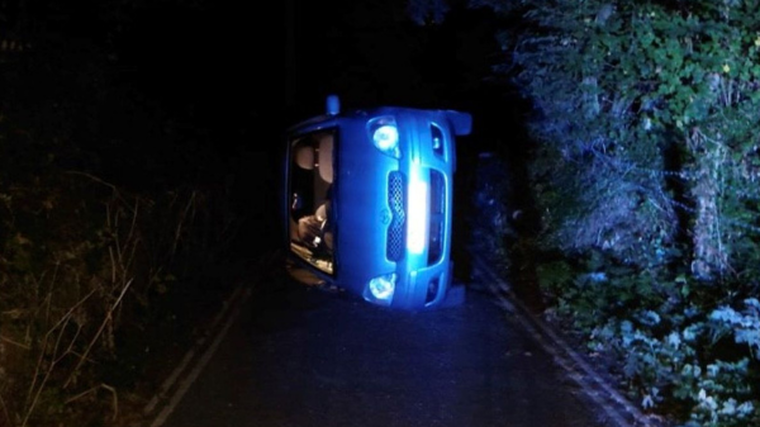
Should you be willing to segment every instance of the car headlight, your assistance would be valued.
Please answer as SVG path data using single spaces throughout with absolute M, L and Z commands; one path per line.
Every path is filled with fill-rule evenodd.
M 387 305 L 390 304 L 394 294 L 397 277 L 395 273 L 390 274 L 377 277 L 371 279 L 368 285 L 368 289 L 371 296 L 376 302 L 382 303 Z
M 368 125 L 369 136 L 376 148 L 386 154 L 396 158 L 401 158 L 401 153 L 399 147 L 399 133 L 394 117 L 380 117 L 370 121 Z

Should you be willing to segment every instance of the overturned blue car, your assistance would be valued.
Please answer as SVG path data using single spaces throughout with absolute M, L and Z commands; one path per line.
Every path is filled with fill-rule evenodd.
M 458 111 L 387 107 L 341 112 L 337 96 L 327 98 L 327 113 L 302 122 L 288 129 L 285 165 L 285 234 L 287 250 L 291 262 L 300 273 L 293 276 L 303 278 L 303 269 L 322 283 L 346 290 L 372 303 L 393 308 L 416 310 L 440 306 L 451 296 L 453 268 L 451 254 L 453 176 L 456 169 L 456 137 L 470 134 L 472 119 L 469 114 Z

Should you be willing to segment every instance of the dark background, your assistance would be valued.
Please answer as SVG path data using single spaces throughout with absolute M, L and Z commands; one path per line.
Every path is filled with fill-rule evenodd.
M 515 133 L 518 104 L 511 96 L 510 90 L 491 74 L 491 65 L 501 59 L 495 36 L 498 23 L 490 11 L 469 9 L 455 4 L 443 23 L 418 26 L 408 16 L 406 2 L 332 0 L 323 2 L 285 2 L 263 6 L 208 2 L 192 8 L 186 3 L 149 6 L 131 12 L 129 29 L 120 34 L 114 46 L 125 83 L 156 104 L 174 127 L 172 161 L 169 172 L 181 179 L 197 176 L 201 181 L 228 185 L 236 204 L 250 221 L 244 236 L 276 229 L 276 192 L 283 131 L 290 125 L 324 111 L 325 96 L 338 93 L 344 109 L 386 105 L 459 109 L 474 114 L 474 134 L 459 143 L 458 199 L 466 196 L 477 152 L 508 149 L 497 135 Z M 461 202 L 459 214 L 467 212 Z
M 117 185 L 142 191 L 191 186 L 227 193 L 230 204 L 246 219 L 239 246 L 250 247 L 250 235 L 276 238 L 279 193 L 277 189 L 284 131 L 294 123 L 323 112 L 327 94 L 339 94 L 343 109 L 388 105 L 454 109 L 470 112 L 474 119 L 473 133 L 458 144 L 457 213 L 465 215 L 477 153 L 496 150 L 514 163 L 513 173 L 520 176 L 524 148 L 520 120 L 527 109 L 506 83 L 492 72 L 492 65 L 503 62 L 503 54 L 494 36 L 502 24 L 488 9 L 467 9 L 465 2 L 450 1 L 451 9 L 442 22 L 420 25 L 409 18 L 406 0 L 382 1 L 378 0 L 305 2 L 292 0 L 258 5 L 244 2 L 199 0 L 91 0 L 60 4 L 51 0 L 19 0 L 0 2 L 0 38 L 20 41 L 29 47 L 17 55 L 2 53 L 13 68 L 3 74 L 1 106 L 38 139 L 54 146 L 60 140 L 56 160 L 61 168 L 87 171 Z M 39 160 L 31 154 L 24 168 L 36 168 Z M 50 116 L 61 122 L 52 126 Z
M 329 94 L 339 94 L 344 109 L 367 107 L 385 104 L 430 108 L 451 108 L 469 111 L 476 116 L 475 136 L 493 134 L 496 121 L 503 132 L 513 114 L 504 86 L 491 77 L 491 64 L 501 60 L 495 38 L 496 22 L 489 12 L 454 7 L 442 24 L 422 26 L 414 24 L 406 14 L 406 1 L 387 2 L 368 0 L 357 2 L 333 0 L 322 2 L 291 2 L 257 7 L 232 3 L 203 3 L 191 8 L 191 2 L 157 2 L 129 11 L 129 23 L 110 45 L 117 58 L 113 63 L 120 82 L 157 105 L 173 126 L 183 129 L 187 139 L 197 140 L 204 149 L 210 148 L 225 161 L 240 159 L 238 154 L 249 152 L 276 152 L 279 142 L 272 140 L 291 124 L 324 111 L 324 99 Z M 478 150 L 494 148 L 483 138 L 470 138 L 468 145 L 476 145 Z

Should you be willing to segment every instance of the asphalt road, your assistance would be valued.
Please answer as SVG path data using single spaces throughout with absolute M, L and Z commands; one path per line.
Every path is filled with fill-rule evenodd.
M 495 303 L 490 293 L 474 290 L 484 288 L 481 283 L 468 284 L 467 300 L 460 306 L 419 313 L 399 312 L 378 308 L 341 293 L 332 293 L 296 284 L 282 278 L 270 278 L 258 284 L 204 368 L 162 425 L 168 427 L 283 426 L 404 426 L 499 426 L 586 427 L 603 426 L 601 419 L 543 349 Z

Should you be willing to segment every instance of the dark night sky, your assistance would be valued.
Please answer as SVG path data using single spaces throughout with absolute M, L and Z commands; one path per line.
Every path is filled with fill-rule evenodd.
M 240 194 L 273 179 L 282 133 L 290 124 L 323 112 L 325 95 L 339 93 L 344 109 L 386 104 L 430 108 L 453 108 L 471 112 L 474 117 L 474 134 L 460 149 L 460 155 L 494 147 L 494 134 L 513 133 L 508 127 L 517 105 L 506 101 L 504 86 L 483 83 L 499 53 L 494 37 L 498 22 L 487 12 L 454 8 L 441 25 L 419 27 L 406 17 L 406 0 L 342 0 L 277 2 L 264 4 L 232 1 L 180 0 L 83 1 L 76 4 L 58 4 L 51 0 L 27 0 L 26 4 L 31 32 L 54 34 L 41 57 L 48 57 L 61 51 L 73 65 L 80 50 L 100 51 L 110 86 L 104 106 L 92 114 L 100 133 L 88 144 L 103 157 L 111 157 L 99 172 L 111 179 L 128 176 L 146 185 L 164 178 L 169 184 L 198 179 L 217 183 L 234 178 Z M 7 8 L 2 12 L 13 19 L 17 12 Z
M 91 43 L 113 53 L 111 65 L 118 82 L 177 121 L 191 123 L 198 132 L 214 134 L 213 142 L 221 151 L 249 145 L 240 135 L 261 134 L 260 125 L 282 129 L 293 122 L 322 112 L 325 95 L 338 92 L 346 108 L 386 104 L 470 110 L 478 116 L 501 115 L 506 107 L 494 87 L 482 84 L 499 52 L 494 38 L 496 22 L 488 12 L 453 8 L 442 25 L 423 27 L 414 25 L 406 13 L 406 0 L 328 0 L 320 2 L 290 1 L 263 4 L 233 1 L 175 0 L 112 2 L 81 1 L 80 6 L 58 6 L 50 0 L 27 1 L 28 7 L 48 28 Z M 105 5 L 127 4 L 119 10 Z
M 489 63 L 496 49 L 492 23 L 487 14 L 463 10 L 454 10 L 443 25 L 425 28 L 414 25 L 405 13 L 405 1 L 389 2 L 367 0 L 362 2 L 310 2 L 296 6 L 294 25 L 296 45 L 296 95 L 300 102 L 318 102 L 310 108 L 321 107 L 324 96 L 331 92 L 339 93 L 347 106 L 361 107 L 382 104 L 404 105 L 428 108 L 451 108 L 470 109 L 475 106 L 475 99 L 483 95 L 481 82 L 488 72 Z
M 484 83 L 498 50 L 494 37 L 496 22 L 488 12 L 454 9 L 442 25 L 419 27 L 407 17 L 405 0 L 389 1 L 378 0 L 305 2 L 295 1 L 263 5 L 241 2 L 214 2 L 199 8 L 172 5 L 147 7 L 131 15 L 129 29 L 121 35 L 117 48 L 126 79 L 190 129 L 189 136 L 204 146 L 191 155 L 202 156 L 209 149 L 221 155 L 220 165 L 207 167 L 211 174 L 234 175 L 242 205 L 250 202 L 251 189 L 256 189 L 261 199 L 276 200 L 272 184 L 277 173 L 282 131 L 295 122 L 323 112 L 325 95 L 339 93 L 344 109 L 386 104 L 430 108 L 455 108 L 473 113 L 475 134 L 459 147 L 460 165 L 466 167 L 465 157 L 481 150 L 494 148 L 490 135 L 505 131 L 504 125 L 514 113 L 502 94 L 505 88 Z M 191 144 L 180 144 L 180 151 L 191 150 Z

